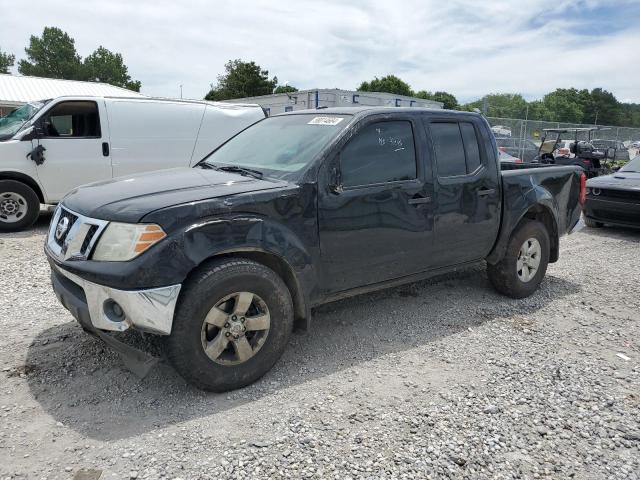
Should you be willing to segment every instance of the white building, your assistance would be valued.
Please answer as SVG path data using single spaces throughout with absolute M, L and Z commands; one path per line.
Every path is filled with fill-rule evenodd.
M 378 106 L 403 107 L 423 107 L 441 109 L 444 105 L 439 102 L 417 98 L 381 92 L 365 92 L 334 89 L 312 89 L 295 92 L 242 98 L 226 101 L 232 103 L 247 103 L 258 104 L 266 110 L 268 115 L 272 115 L 285 112 L 323 107 Z
M 5 115 L 12 110 L 28 102 L 49 99 L 61 96 L 73 95 L 86 96 L 93 96 L 144 97 L 140 93 L 103 83 L 66 80 L 4 74 L 0 74 L 0 116 Z

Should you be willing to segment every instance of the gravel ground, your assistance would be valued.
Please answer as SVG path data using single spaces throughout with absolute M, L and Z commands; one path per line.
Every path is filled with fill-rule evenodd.
M 618 229 L 586 230 L 563 240 L 560 262 L 551 266 L 540 290 L 532 298 L 515 301 L 492 292 L 483 268 L 475 268 L 429 281 L 338 302 L 317 310 L 311 332 L 293 335 L 290 346 L 275 368 L 255 385 L 229 394 L 207 394 L 190 387 L 162 362 L 142 381 L 124 369 L 117 356 L 81 330 L 52 294 L 42 247 L 47 218 L 30 232 L 0 235 L 0 258 L 2 271 L 0 361 L 0 479 L 110 479 L 329 478 L 334 479 L 421 478 L 519 478 L 640 479 L 640 232 Z

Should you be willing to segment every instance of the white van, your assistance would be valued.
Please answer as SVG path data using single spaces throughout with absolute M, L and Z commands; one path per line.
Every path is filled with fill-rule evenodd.
M 41 203 L 54 205 L 69 191 L 82 184 L 140 172 L 183 166 L 192 166 L 230 137 L 266 116 L 261 106 L 148 98 L 66 96 L 44 101 L 28 103 L 0 119 L 0 231 L 15 231 L 32 225 L 38 217 Z

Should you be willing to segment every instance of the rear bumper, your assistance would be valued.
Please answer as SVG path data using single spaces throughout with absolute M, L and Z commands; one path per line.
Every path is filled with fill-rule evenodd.
M 584 215 L 588 218 L 598 222 L 633 227 L 640 227 L 640 204 L 636 203 L 606 200 L 602 199 L 596 199 L 588 197 L 584 206 Z
M 63 269 L 52 263 L 52 269 L 51 278 L 54 291 L 61 304 L 69 310 L 82 326 L 89 330 L 123 331 L 132 328 L 157 334 L 167 335 L 171 333 L 175 307 L 181 287 L 181 284 L 164 287 L 142 290 L 120 290 L 89 282 Z M 124 314 L 119 316 L 115 315 L 109 306 L 116 302 Z

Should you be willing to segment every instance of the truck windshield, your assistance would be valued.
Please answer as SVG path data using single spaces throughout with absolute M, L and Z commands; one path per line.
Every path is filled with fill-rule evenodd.
M 231 139 L 209 155 L 201 162 L 213 167 L 228 165 L 254 169 L 275 177 L 282 178 L 300 170 L 311 163 L 317 155 L 348 123 L 348 115 L 339 115 L 315 113 L 311 114 L 294 114 L 267 118 L 250 127 Z
M 32 102 L 24 105 L 6 115 L 7 116 L 0 117 L 0 141 L 9 139 L 15 135 L 22 127 L 29 120 L 44 106 L 45 102 Z

